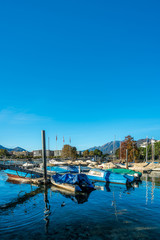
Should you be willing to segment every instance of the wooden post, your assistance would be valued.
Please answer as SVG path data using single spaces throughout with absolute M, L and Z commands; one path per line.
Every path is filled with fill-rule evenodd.
M 126 149 L 126 169 L 128 169 L 128 149 Z
M 42 158 L 43 162 L 44 176 L 44 184 L 48 183 L 47 182 L 47 174 L 46 159 L 46 151 L 45 136 L 45 132 L 43 129 L 41 133 L 42 133 Z

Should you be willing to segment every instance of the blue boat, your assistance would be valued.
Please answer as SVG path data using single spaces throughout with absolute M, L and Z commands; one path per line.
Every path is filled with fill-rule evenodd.
M 88 178 L 93 181 L 97 181 L 104 182 L 120 184 L 129 184 L 133 182 L 134 181 L 134 177 L 132 176 L 128 176 L 127 174 L 121 175 L 123 174 L 113 173 L 111 171 L 107 171 L 98 169 L 91 169 L 87 174 Z
M 78 173 L 79 172 L 77 167 L 75 166 L 51 166 L 53 167 L 48 166 L 47 169 L 47 170 L 52 171 L 59 173 Z
M 14 170 L 8 169 L 2 171 L 5 172 L 7 175 L 9 179 L 19 180 L 22 179 L 29 179 L 37 178 L 41 177 L 37 174 L 32 174 L 24 172 Z

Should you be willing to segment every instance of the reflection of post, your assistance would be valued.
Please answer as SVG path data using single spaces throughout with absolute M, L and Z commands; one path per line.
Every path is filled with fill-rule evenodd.
M 114 192 L 113 190 L 113 199 L 114 199 L 112 203 L 112 204 L 114 207 L 115 211 L 116 221 L 118 221 L 118 217 L 117 212 L 116 202 Z
M 156 178 L 152 177 L 152 185 L 151 198 L 151 203 L 153 203 L 154 199 L 154 195 L 155 183 L 155 179 Z
M 50 207 L 48 199 L 48 190 L 46 185 L 43 186 L 45 186 L 44 191 L 44 199 L 45 205 L 44 218 L 45 222 L 46 220 L 45 229 L 46 233 L 48 234 L 49 219 L 50 211 Z
M 148 175 L 146 173 L 146 206 L 148 203 Z
M 126 149 L 126 169 L 128 169 L 128 149 Z

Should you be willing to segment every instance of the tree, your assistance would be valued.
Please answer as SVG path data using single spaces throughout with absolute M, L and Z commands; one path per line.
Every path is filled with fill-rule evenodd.
M 76 159 L 77 155 L 77 152 L 76 147 L 73 147 L 69 145 L 64 145 L 63 149 L 62 150 L 62 155 L 61 153 L 62 158 L 69 158 Z
M 89 150 L 85 150 L 83 153 L 84 158 L 85 157 L 88 157 L 89 155 Z
M 102 151 L 98 150 L 100 149 L 95 149 L 94 151 L 94 155 L 97 156 L 102 156 Z
M 90 157 L 93 157 L 94 155 L 94 151 L 90 151 L 89 154 Z
M 8 156 L 9 156 L 9 152 L 5 149 L 0 149 L 0 155 L 1 157 Z
M 124 141 L 121 144 L 121 157 L 122 159 L 126 159 L 126 148 L 128 151 L 128 161 L 131 162 L 134 160 L 137 160 L 138 158 L 139 153 L 136 143 L 136 141 L 134 141 L 133 136 L 132 138 L 129 134 L 128 136 L 126 136 Z M 119 152 L 119 159 L 120 157 L 120 150 Z

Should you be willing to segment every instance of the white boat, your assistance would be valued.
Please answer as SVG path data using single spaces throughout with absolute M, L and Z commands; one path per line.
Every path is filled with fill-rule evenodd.
M 65 165 L 67 163 L 60 161 L 59 162 L 53 159 L 52 159 L 48 161 L 50 162 L 48 163 L 55 165 Z

